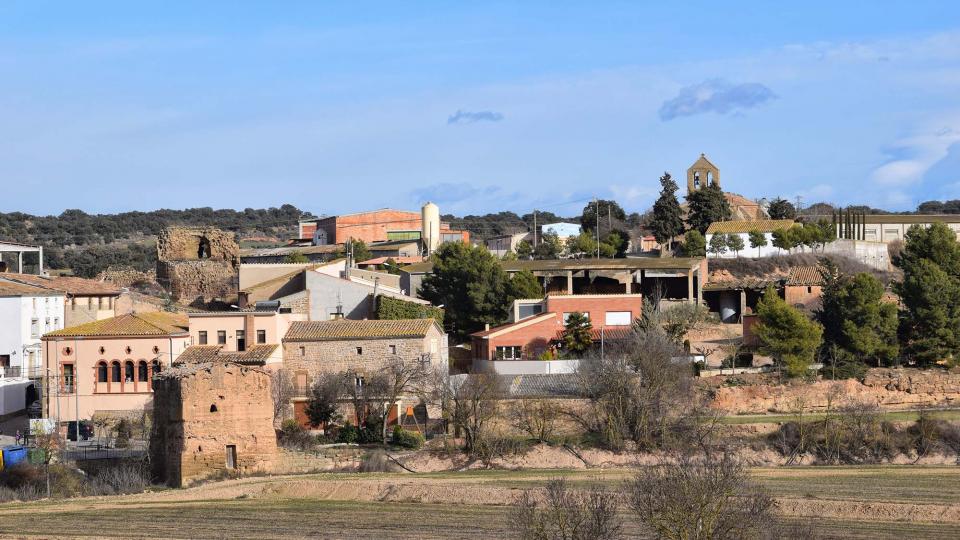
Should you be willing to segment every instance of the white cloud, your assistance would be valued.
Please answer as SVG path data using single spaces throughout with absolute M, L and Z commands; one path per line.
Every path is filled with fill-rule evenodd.
M 894 143 L 887 152 L 892 158 L 872 172 L 871 179 L 884 186 L 903 187 L 920 182 L 928 170 L 947 156 L 950 146 L 960 141 L 960 130 L 949 126 L 954 125 L 960 126 L 960 121 L 952 120 L 945 127 L 942 123 L 939 128 L 928 128 Z

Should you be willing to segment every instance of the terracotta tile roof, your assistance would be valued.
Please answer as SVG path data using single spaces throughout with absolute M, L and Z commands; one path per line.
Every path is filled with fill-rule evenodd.
M 747 233 L 754 230 L 762 232 L 771 232 L 777 229 L 784 229 L 789 228 L 795 225 L 795 221 L 790 219 L 776 220 L 768 220 L 749 221 L 747 220 L 733 221 L 724 221 L 711 223 L 706 232 L 707 234 L 724 233 Z
M 221 345 L 196 345 L 188 347 L 177 359 L 175 364 L 191 364 L 213 362 L 229 362 L 248 365 L 263 365 L 277 349 L 280 345 L 274 344 L 262 344 L 250 346 L 244 351 L 223 351 Z
M 52 337 L 101 337 L 124 336 L 161 336 L 186 334 L 188 330 L 188 318 L 184 314 L 164 312 L 150 312 L 146 313 L 131 313 L 66 328 L 45 334 L 43 338 Z
M 343 319 L 330 321 L 294 321 L 285 336 L 283 341 L 325 341 L 355 339 L 411 338 L 426 336 L 432 326 L 436 325 L 434 319 L 374 320 L 352 320 Z
M 75 296 L 119 296 L 121 292 L 118 288 L 109 284 L 95 280 L 71 276 L 44 276 L 29 274 L 10 273 L 1 275 L 0 279 L 8 280 L 62 292 Z
M 0 280 L 0 297 L 36 296 L 63 296 L 63 293 L 21 283 L 4 281 Z
M 792 267 L 786 284 L 789 285 L 805 285 L 810 286 L 823 284 L 823 279 L 818 266 L 801 266 L 799 267 Z

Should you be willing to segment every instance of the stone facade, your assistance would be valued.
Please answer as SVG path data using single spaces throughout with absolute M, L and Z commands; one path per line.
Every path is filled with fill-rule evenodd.
M 430 355 L 431 365 L 445 365 L 446 357 L 447 337 L 436 328 L 432 328 L 425 337 L 409 338 L 355 339 L 308 341 L 283 341 L 283 368 L 293 373 L 296 388 L 308 388 L 318 374 L 325 373 L 339 373 L 352 370 L 361 375 L 365 373 L 375 373 L 386 365 L 388 361 L 394 358 L 401 358 L 407 361 L 420 361 L 423 355 Z
M 700 384 L 713 396 L 711 406 L 728 414 L 792 413 L 796 411 L 798 403 L 802 403 L 806 411 L 824 410 L 829 406 L 837 407 L 853 403 L 870 403 L 886 409 L 953 406 L 960 400 L 960 370 L 955 369 L 948 371 L 937 369 L 924 370 L 875 368 L 870 370 L 862 383 L 853 379 L 833 381 L 823 380 L 812 383 L 796 382 L 777 384 L 775 376 L 767 375 L 736 375 L 741 380 L 747 383 L 736 386 L 724 386 L 725 377 L 713 377 L 701 380 Z
M 274 412 L 269 373 L 261 369 L 228 363 L 186 365 L 166 370 L 154 379 L 154 408 L 150 452 L 154 476 L 170 486 L 181 487 L 221 471 L 236 471 L 240 473 L 273 469 L 277 461 L 278 451 L 273 423 Z
M 239 247 L 232 233 L 224 232 L 214 228 L 193 228 L 169 227 L 162 232 L 157 241 L 157 281 L 170 292 L 175 301 L 187 303 L 204 303 L 214 299 L 230 298 L 235 295 L 239 260 Z

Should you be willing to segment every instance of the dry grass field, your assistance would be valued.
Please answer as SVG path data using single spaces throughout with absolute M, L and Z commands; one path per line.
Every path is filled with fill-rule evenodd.
M 412 474 L 327 474 L 254 478 L 212 483 L 189 489 L 160 491 L 137 495 L 0 505 L 0 536 L 14 538 L 350 538 L 510 538 L 511 532 L 506 518 L 511 500 L 523 489 L 540 486 L 549 478 L 563 474 L 579 486 L 597 482 L 614 485 L 630 475 L 629 469 L 569 471 L 473 471 L 457 473 Z M 960 467 L 883 467 L 811 467 L 755 469 L 752 474 L 776 496 L 785 519 L 812 524 L 826 538 L 960 538 Z M 640 532 L 628 522 L 627 533 L 640 538 Z

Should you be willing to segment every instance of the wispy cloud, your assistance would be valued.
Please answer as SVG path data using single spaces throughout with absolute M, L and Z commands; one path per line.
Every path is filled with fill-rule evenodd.
M 482 199 L 499 192 L 500 187 L 494 186 L 477 187 L 464 183 L 458 183 L 444 182 L 416 188 L 410 191 L 410 196 L 419 202 L 424 202 L 431 201 L 437 203 L 456 203 L 476 199 Z
M 710 79 L 701 83 L 682 88 L 676 97 L 664 102 L 659 111 L 659 115 L 662 121 L 668 121 L 679 117 L 714 112 L 718 114 L 725 114 L 740 111 L 758 106 L 777 97 L 772 90 L 760 83 L 750 83 L 732 84 L 722 79 Z
M 449 116 L 447 120 L 447 124 L 466 124 L 484 121 L 497 122 L 504 120 L 504 115 L 498 112 L 492 111 L 476 111 L 474 112 L 461 110 L 457 110 L 455 114 Z
M 936 129 L 914 135 L 898 141 L 886 151 L 890 159 L 872 172 L 871 177 L 875 182 L 887 186 L 905 186 L 921 181 L 929 169 L 945 158 L 951 146 L 960 142 L 960 132 L 950 127 L 941 127 Z

